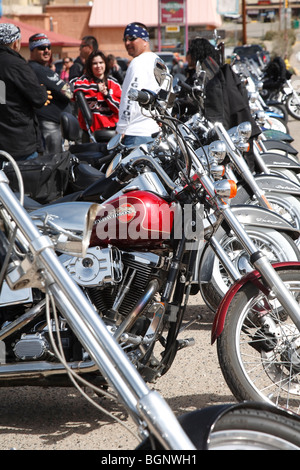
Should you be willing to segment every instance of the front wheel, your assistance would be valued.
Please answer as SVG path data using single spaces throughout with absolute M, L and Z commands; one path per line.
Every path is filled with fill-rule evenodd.
M 227 413 L 217 422 L 211 435 L 208 450 L 300 450 L 300 422 L 284 416 L 277 415 L 269 411 L 247 408 L 249 409 L 236 409 Z
M 282 410 L 276 410 L 271 407 L 255 403 L 244 403 L 242 404 L 217 405 L 186 413 L 178 418 L 183 429 L 189 437 L 197 450 L 300 450 L 300 418 Z M 136 450 L 163 450 L 162 444 L 153 436 L 141 442 Z
M 238 401 L 249 400 L 263 402 L 286 408 L 300 415 L 300 332 L 294 323 L 287 314 L 277 299 L 260 290 L 258 286 L 248 281 L 235 295 L 230 305 L 225 319 L 224 328 L 217 342 L 218 357 L 223 375 L 231 391 Z M 300 300 L 300 270 L 287 269 L 277 272 L 299 304 Z
M 293 240 L 287 234 L 271 229 L 264 227 L 247 226 L 245 228 L 249 236 L 259 251 L 266 255 L 271 263 L 290 261 L 300 261 L 300 252 Z M 219 260 L 216 254 L 214 257 L 212 275 L 210 281 L 199 285 L 204 302 L 213 310 L 216 310 L 222 299 L 227 291 L 231 286 L 233 282 L 226 270 Z M 235 267 L 242 275 L 254 269 L 250 264 L 249 255 L 239 240 L 235 233 L 228 234 L 220 227 L 216 234 L 222 247 L 228 255 Z
M 279 116 L 283 121 L 285 123 L 289 122 L 288 121 L 288 114 L 287 109 L 285 105 L 280 103 L 273 103 L 275 104 L 268 105 L 269 110 L 274 113 L 278 114 L 278 118 Z
M 268 116 L 264 125 L 265 129 L 270 129 L 282 132 L 288 134 L 289 134 L 289 130 L 287 125 L 282 119 L 274 117 Z
M 288 97 L 286 104 L 286 105 L 288 112 L 294 119 L 299 120 L 300 120 L 300 97 L 298 93 L 297 96 L 297 97 L 292 94 Z

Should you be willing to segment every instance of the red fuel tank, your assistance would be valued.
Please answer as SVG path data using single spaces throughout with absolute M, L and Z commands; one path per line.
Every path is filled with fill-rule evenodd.
M 90 246 L 104 246 L 111 244 L 119 248 L 131 247 L 132 248 L 149 248 L 159 246 L 163 242 L 169 240 L 174 221 L 174 212 L 171 205 L 157 195 L 144 191 L 135 190 L 129 192 L 102 205 L 95 220 L 90 241 Z

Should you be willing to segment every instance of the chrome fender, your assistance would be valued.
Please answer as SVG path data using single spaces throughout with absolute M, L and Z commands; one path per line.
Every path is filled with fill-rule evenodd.
M 221 334 L 223 330 L 225 321 L 229 306 L 237 292 L 248 282 L 257 282 L 261 278 L 261 274 L 256 270 L 254 270 L 244 276 L 239 280 L 232 285 L 225 295 L 218 308 L 215 316 L 212 328 L 211 339 L 211 343 L 212 345 Z M 282 263 L 277 263 L 273 264 L 274 269 L 278 272 L 287 268 L 296 270 L 300 270 L 300 262 L 284 262 Z
M 262 207 L 242 204 L 242 205 L 231 206 L 231 210 L 235 215 L 238 220 L 244 227 L 247 232 L 247 227 L 256 226 L 269 228 L 271 227 L 279 231 L 282 231 L 289 234 L 293 239 L 297 239 L 300 235 L 299 229 L 292 227 L 285 219 L 274 212 Z M 209 282 L 211 279 L 213 267 L 213 262 L 216 255 L 209 243 L 206 243 L 203 248 L 197 252 L 196 267 L 193 282 L 195 283 L 200 282 L 200 287 L 202 282 Z M 219 240 L 223 237 L 225 230 L 220 226 L 215 233 L 215 237 Z
M 60 203 L 44 206 L 34 211 L 30 212 L 30 216 L 37 227 L 40 231 L 49 236 L 54 244 L 56 250 L 62 253 L 66 253 L 71 255 L 84 256 L 89 244 L 92 228 L 99 206 L 98 204 L 87 202 L 72 201 Z
M 280 176 L 267 174 L 258 175 L 253 176 L 259 188 L 267 193 L 268 192 L 288 194 L 296 196 L 300 196 L 300 185 L 297 183 L 286 178 Z
M 235 215 L 241 224 L 245 226 L 257 226 L 269 228 L 273 228 L 277 230 L 286 231 L 293 238 L 297 238 L 300 234 L 300 230 L 294 227 L 287 221 L 282 217 L 273 211 L 259 206 L 240 204 L 242 205 L 232 205 L 231 210 Z
M 261 157 L 264 161 L 265 165 L 270 168 L 278 168 L 291 169 L 300 171 L 300 164 L 296 161 L 293 159 L 288 157 L 281 154 L 267 152 L 265 153 L 260 154 L 260 159 Z
M 98 209 L 98 204 L 77 201 L 75 202 L 66 202 L 44 206 L 31 212 L 30 216 L 39 230 L 50 237 L 56 250 L 69 255 L 84 256 L 88 247 L 93 223 Z M 30 287 L 21 289 L 16 289 L 12 290 L 4 279 L 0 297 L 0 307 L 10 305 L 23 303 L 32 301 L 32 290 Z

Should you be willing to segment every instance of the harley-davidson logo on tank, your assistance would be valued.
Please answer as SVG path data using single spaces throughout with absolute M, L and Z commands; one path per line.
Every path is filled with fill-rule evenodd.
M 113 244 L 116 246 L 125 246 L 130 245 L 147 247 L 156 245 L 170 239 L 174 221 L 174 213 L 178 209 L 176 204 L 168 203 L 157 195 L 143 191 L 132 191 L 123 197 L 113 199 L 108 203 L 101 206 L 96 218 L 93 228 L 91 237 L 90 246 L 101 245 Z
M 133 205 L 128 203 L 123 203 L 125 204 L 121 204 L 119 208 L 115 210 L 117 219 L 122 223 L 129 223 L 134 218 L 136 214 L 136 210 L 134 206 Z

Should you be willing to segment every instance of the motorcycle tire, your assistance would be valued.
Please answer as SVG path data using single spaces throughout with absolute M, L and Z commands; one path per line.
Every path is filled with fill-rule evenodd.
M 286 134 L 289 134 L 289 130 L 287 125 L 282 119 L 275 117 L 267 117 L 267 122 L 264 127 L 267 129 L 270 129 L 282 132 Z
M 234 410 L 225 415 L 221 419 L 216 425 L 211 435 L 208 450 L 300 450 L 300 427 L 299 423 L 292 423 L 280 416 L 274 416 L 271 412 L 260 410 L 250 409 L 248 410 Z
M 248 234 L 256 246 L 265 254 L 272 263 L 287 261 L 300 261 L 300 253 L 294 241 L 286 234 L 275 230 L 262 227 L 245 227 Z M 233 282 L 228 275 L 224 268 L 220 263 L 216 255 L 213 262 L 213 271 L 210 281 L 206 283 L 200 283 L 200 289 L 203 300 L 212 311 L 216 311 L 221 301 Z M 223 248 L 228 253 L 236 268 L 243 274 L 252 270 L 249 261 L 248 255 L 235 234 L 227 235 L 223 229 L 218 229 L 218 238 Z
M 287 409 L 292 412 L 300 414 L 300 388 L 299 384 L 300 362 L 300 332 L 276 299 L 267 296 L 255 285 L 249 281 L 236 293 L 229 306 L 221 335 L 217 338 L 217 351 L 221 370 L 228 386 L 236 399 L 240 401 L 247 400 L 265 403 Z M 299 302 L 300 300 L 300 270 L 286 269 L 277 271 L 280 277 Z
M 299 422 L 292 422 L 283 417 L 275 415 L 268 411 L 253 409 L 244 410 L 234 410 L 224 415 L 217 423 L 211 435 L 208 450 L 300 450 L 300 426 Z
M 300 105 L 295 97 L 291 94 L 288 98 L 286 104 L 286 105 L 288 112 L 294 119 L 299 120 L 300 120 Z M 298 93 L 299 98 L 300 100 L 300 97 Z
M 246 404 L 226 405 L 216 405 L 187 413 L 179 417 L 179 421 L 182 427 L 191 440 L 197 450 L 300 450 L 300 421 L 299 417 L 277 410 L 272 411 L 271 407 L 255 403 L 244 403 Z M 136 450 L 161 450 L 162 446 L 155 436 L 148 438 L 139 445 Z

